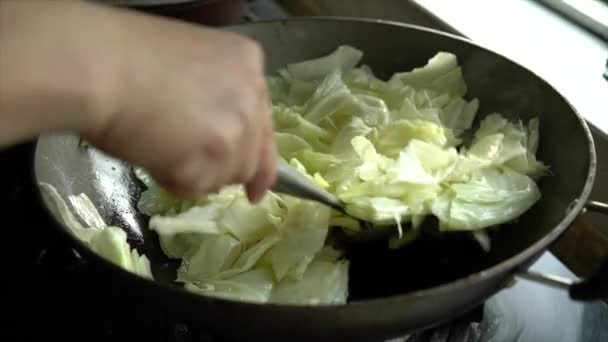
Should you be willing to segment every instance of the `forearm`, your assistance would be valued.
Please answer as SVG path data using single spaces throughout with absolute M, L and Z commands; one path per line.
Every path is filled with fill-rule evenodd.
M 85 132 L 93 130 L 104 124 L 104 108 L 105 97 L 111 88 L 111 78 L 107 71 L 108 62 L 104 58 L 102 41 L 80 45 L 73 43 L 79 39 L 88 40 L 100 38 L 87 34 L 87 25 L 103 24 L 105 20 L 94 20 L 81 12 L 89 7 L 75 1 L 21 1 L 0 1 L 0 148 L 12 144 L 34 137 L 40 133 L 52 131 L 72 131 Z

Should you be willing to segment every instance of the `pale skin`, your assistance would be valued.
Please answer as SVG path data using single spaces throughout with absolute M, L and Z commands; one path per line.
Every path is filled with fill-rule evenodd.
M 117 157 L 146 168 L 169 190 L 184 198 L 200 196 L 230 184 L 245 184 L 250 199 L 255 202 L 261 199 L 276 177 L 276 154 L 273 139 L 269 99 L 265 82 L 263 52 L 254 41 L 234 34 L 79 1 L 20 0 L 16 1 L 0 1 L 0 148 L 26 141 L 46 132 L 75 132 L 97 147 Z

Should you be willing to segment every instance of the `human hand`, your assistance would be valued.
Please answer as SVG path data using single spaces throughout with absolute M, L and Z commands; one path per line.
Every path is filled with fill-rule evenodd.
M 85 111 L 77 115 L 55 115 L 47 120 L 52 128 L 68 128 L 80 132 L 89 142 L 110 154 L 146 168 L 165 188 L 183 197 L 192 197 L 217 190 L 224 185 L 239 183 L 246 184 L 249 198 L 257 201 L 274 181 L 276 153 L 273 138 L 269 101 L 264 75 L 263 52 L 255 42 L 237 35 L 174 21 L 78 2 L 54 2 L 50 6 L 44 1 L 22 1 L 24 7 L 31 6 L 30 11 L 21 13 L 28 25 L 18 23 L 19 29 L 12 28 L 15 36 L 13 53 L 27 55 L 32 63 L 37 52 L 36 69 L 58 77 L 48 81 L 50 87 L 73 89 L 75 82 L 86 91 L 72 90 L 79 97 L 71 97 L 64 109 Z M 58 126 L 55 121 L 61 120 L 70 122 Z M 44 51 L 35 51 L 41 45 Z

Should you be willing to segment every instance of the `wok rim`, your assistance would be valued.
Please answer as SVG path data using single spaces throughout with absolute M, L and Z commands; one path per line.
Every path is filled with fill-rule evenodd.
M 278 23 L 327 21 L 331 22 L 346 22 L 358 24 L 391 26 L 414 31 L 422 31 L 460 41 L 504 59 L 525 71 L 546 85 L 565 102 L 578 120 L 587 140 L 587 152 L 589 156 L 588 170 L 585 182 L 576 201 L 562 220 L 540 239 L 511 257 L 482 270 L 446 283 L 414 291 L 376 298 L 360 300 L 343 304 L 300 305 L 271 303 L 259 303 L 226 299 L 192 292 L 180 287 L 145 278 L 130 272 L 107 260 L 90 249 L 86 244 L 70 233 L 66 226 L 55 217 L 43 200 L 35 169 L 32 167 L 32 176 L 38 199 L 58 230 L 70 239 L 77 250 L 132 282 L 148 286 L 155 291 L 161 291 L 167 294 L 187 297 L 203 304 L 220 304 L 246 306 L 254 308 L 266 308 L 270 310 L 291 310 L 316 312 L 323 311 L 327 313 L 376 305 L 384 305 L 397 302 L 406 302 L 413 297 L 430 297 L 467 287 L 472 284 L 503 275 L 510 277 L 520 269 L 530 267 L 526 263 L 542 252 L 566 231 L 574 220 L 582 211 L 593 189 L 597 165 L 595 146 L 589 125 L 567 98 L 551 84 L 536 73 L 519 63 L 493 50 L 462 36 L 418 25 L 388 20 L 334 16 L 304 16 L 282 19 L 272 19 L 224 26 L 222 29 Z M 33 153 L 32 166 L 36 164 L 36 154 L 41 140 L 37 138 Z M 436 321 L 440 322 L 444 317 L 437 317 Z

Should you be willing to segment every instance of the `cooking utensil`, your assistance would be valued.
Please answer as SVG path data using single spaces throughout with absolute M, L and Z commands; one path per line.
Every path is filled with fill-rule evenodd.
M 343 204 L 337 197 L 321 188 L 305 176 L 280 159 L 277 166 L 277 180 L 271 190 L 276 192 L 286 194 L 299 198 L 315 201 L 323 204 L 331 208 L 351 217 L 359 222 L 361 230 L 355 234 L 358 241 L 365 241 L 386 237 L 391 231 L 387 229 L 382 229 L 374 230 L 372 223 L 353 216 L 347 212 Z M 345 238 L 354 237 L 353 235 L 341 235 Z
M 342 213 L 346 213 L 344 206 L 337 197 L 321 188 L 302 174 L 280 159 L 277 165 L 277 179 L 272 189 L 273 191 L 304 199 L 315 201 L 321 203 Z
M 568 227 L 585 207 L 592 188 L 597 165 L 594 146 L 588 125 L 562 95 L 531 71 L 500 55 L 463 38 L 416 26 L 372 20 L 326 18 L 301 18 L 234 26 L 226 29 L 246 35 L 260 42 L 267 53 L 267 69 L 271 72 L 287 64 L 324 55 L 344 43 L 364 51 L 364 62 L 380 77 L 422 65 L 438 51 L 449 51 L 458 56 L 470 94 L 480 99 L 479 119 L 494 111 L 526 120 L 534 116 L 540 117 L 540 139 L 539 158 L 551 166 L 552 174 L 539 183 L 543 198 L 514 224 L 505 225 L 491 234 L 492 250 L 484 254 L 472 240 L 457 234 L 425 237 L 399 250 L 388 250 L 385 243 L 366 243 L 347 251 L 350 262 L 350 303 L 346 305 L 312 306 L 266 305 L 237 302 L 193 294 L 171 284 L 173 278 L 153 232 L 146 228 L 147 218 L 137 211 L 136 205 L 141 189 L 129 165 L 106 156 L 94 149 L 78 148 L 78 138 L 65 134 L 39 137 L 35 158 L 36 181 L 54 185 L 62 196 L 87 193 L 108 223 L 122 227 L 128 232 L 130 243 L 150 257 L 157 282 L 137 277 L 105 261 L 73 237 L 57 217 L 51 214 L 64 234 L 85 257 L 104 266 L 117 277 L 123 291 L 133 294 L 133 306 L 139 300 L 154 303 L 180 317 L 197 322 L 218 335 L 250 339 L 293 340 L 359 340 L 388 338 L 442 323 L 475 307 L 519 276 L 566 288 L 573 299 L 588 300 L 607 296 L 608 262 L 599 267 L 596 274 L 583 281 L 557 279 L 548 275 L 531 273 L 526 270 Z

